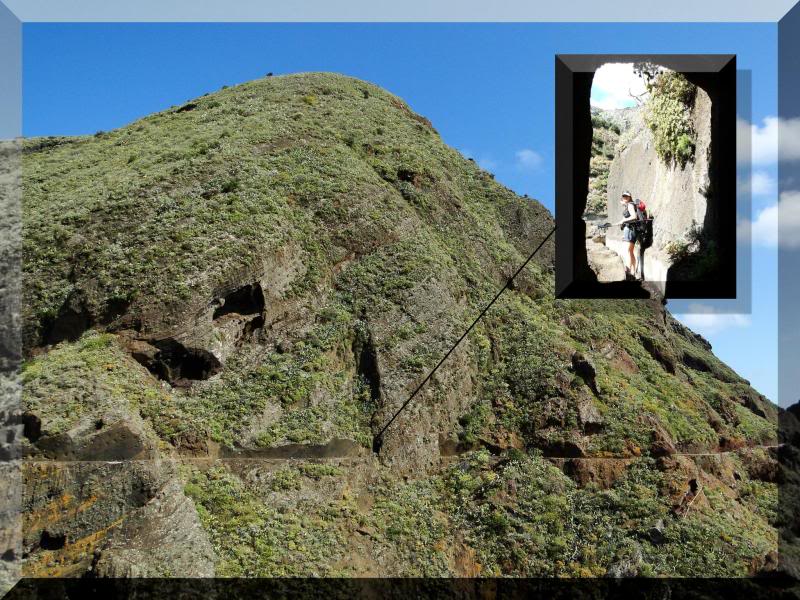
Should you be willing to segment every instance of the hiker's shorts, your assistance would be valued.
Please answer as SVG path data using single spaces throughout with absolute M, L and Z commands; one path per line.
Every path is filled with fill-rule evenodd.
M 626 225 L 623 229 L 623 239 L 627 242 L 636 242 L 636 235 L 635 230 L 631 227 Z

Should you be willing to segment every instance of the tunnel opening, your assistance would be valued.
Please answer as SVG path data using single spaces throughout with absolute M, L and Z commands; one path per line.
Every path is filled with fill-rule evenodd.
M 241 287 L 235 290 L 221 299 L 221 304 L 216 309 L 213 314 L 213 319 L 216 320 L 228 314 L 235 313 L 241 315 L 254 315 L 263 313 L 265 306 L 265 300 L 263 291 L 259 282 L 255 282 Z
M 381 426 L 376 420 L 379 415 L 379 409 L 382 403 L 381 384 L 381 378 L 378 360 L 377 351 L 371 336 L 367 331 L 365 336 L 362 332 L 358 332 L 352 346 L 355 361 L 357 382 L 361 385 L 365 385 L 369 393 L 369 401 L 372 414 L 372 427 Z M 374 453 L 379 454 L 383 443 L 383 434 L 378 434 L 373 437 L 372 449 Z
M 44 323 L 43 340 L 44 345 L 53 345 L 65 341 L 73 342 L 79 339 L 83 333 L 93 325 L 93 318 L 82 295 L 77 292 L 72 292 L 61 307 L 56 316 Z
M 170 338 L 152 343 L 158 350 L 152 362 L 147 367 L 158 377 L 176 386 L 189 385 L 192 381 L 205 380 L 219 372 L 222 366 L 218 359 L 208 351 L 196 348 L 189 348 Z
M 39 543 L 39 547 L 43 550 L 48 550 L 50 551 L 62 549 L 66 543 L 66 534 L 60 534 L 54 535 L 44 529 L 41 534 Z
M 23 436 L 32 443 L 36 443 L 41 438 L 42 432 L 42 426 L 41 421 L 38 416 L 32 413 L 26 412 L 20 417 L 23 425 Z
M 736 69 L 735 57 L 708 55 L 687 57 L 662 55 L 597 55 L 580 57 L 565 55 L 557 58 L 557 166 L 560 162 L 567 168 L 557 169 L 557 246 L 563 250 L 557 259 L 556 288 L 558 297 L 649 297 L 652 291 L 634 281 L 607 281 L 607 274 L 600 280 L 590 265 L 586 247 L 605 244 L 605 223 L 616 219 L 590 219 L 591 227 L 584 218 L 590 193 L 589 181 L 592 167 L 593 133 L 591 91 L 596 70 L 606 63 L 652 63 L 683 74 L 687 80 L 708 95 L 711 107 L 708 185 L 699 190 L 706 199 L 707 211 L 701 225 L 707 243 L 698 255 L 700 259 L 676 265 L 665 273 L 654 272 L 664 280 L 658 282 L 659 295 L 675 298 L 708 298 L 735 297 L 735 254 L 736 210 L 724 210 L 721 199 L 735 197 L 735 127 L 735 111 Z M 596 251 L 592 258 L 594 267 L 600 269 L 605 267 Z M 596 244 L 586 243 L 587 233 Z M 617 242 L 618 231 L 614 229 L 613 242 Z M 710 264 L 717 265 L 714 269 L 705 268 Z M 708 259 L 716 254 L 716 262 Z
M 356 368 L 358 377 L 365 383 L 369 391 L 370 400 L 377 406 L 381 400 L 380 381 L 380 374 L 378 366 L 377 352 L 370 339 L 364 343 L 357 343 L 354 348 L 354 353 L 356 357 Z

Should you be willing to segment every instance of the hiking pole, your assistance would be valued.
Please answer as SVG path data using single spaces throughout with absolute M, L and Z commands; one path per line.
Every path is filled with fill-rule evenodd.
M 416 388 L 408 398 L 394 414 L 373 439 L 372 449 L 374 453 L 378 454 L 382 448 L 384 434 L 391 425 L 400 414 L 411 402 L 423 387 L 465 338 L 501 295 L 510 285 L 516 276 L 524 269 L 555 231 L 556 227 L 554 225 L 552 229 L 525 261 L 509 279 L 462 335 Z

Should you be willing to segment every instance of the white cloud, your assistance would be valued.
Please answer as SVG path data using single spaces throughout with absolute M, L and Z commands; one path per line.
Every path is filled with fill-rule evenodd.
M 751 190 L 753 195 L 760 196 L 775 196 L 777 192 L 777 182 L 771 174 L 766 171 L 761 170 L 757 170 L 752 173 L 751 182 Z
M 695 303 L 693 303 L 688 306 L 689 313 L 674 315 L 688 327 L 704 335 L 710 335 L 734 327 L 748 327 L 751 323 L 750 316 L 745 314 L 725 313 L 718 312 L 711 306 Z
M 777 180 L 768 170 L 755 170 L 751 173 L 750 178 L 737 177 L 737 196 L 741 197 L 751 195 L 754 197 L 767 198 L 772 201 L 775 201 L 777 194 Z
M 751 229 L 751 238 L 754 245 L 758 245 L 770 247 L 776 247 L 778 239 L 778 204 L 776 203 L 760 211 L 755 221 L 750 225 Z
M 522 149 L 516 152 L 516 158 L 518 167 L 528 170 L 534 170 L 539 168 L 543 161 L 542 156 L 537 152 L 531 149 Z
M 644 81 L 633 71 L 633 63 L 607 63 L 598 68 L 593 78 L 591 94 L 591 104 L 602 109 L 616 109 L 635 106 L 636 102 L 631 95 L 640 96 L 646 92 Z
M 754 222 L 742 221 L 738 227 L 738 236 L 740 240 L 746 240 L 748 226 L 749 226 L 753 244 L 769 247 L 777 247 L 780 242 L 781 248 L 800 249 L 800 191 L 788 191 L 782 193 L 778 202 L 767 207 L 760 211 Z
M 746 162 L 748 154 L 747 144 L 749 139 L 751 146 L 751 160 L 753 164 L 769 164 L 777 162 L 779 152 L 781 161 L 789 161 L 800 160 L 800 118 L 786 119 L 780 119 L 774 116 L 764 117 L 761 125 L 757 124 L 751 124 L 744 120 L 737 118 L 737 156 L 739 162 Z

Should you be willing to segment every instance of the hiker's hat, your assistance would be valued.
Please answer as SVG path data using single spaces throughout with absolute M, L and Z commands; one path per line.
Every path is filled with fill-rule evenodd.
M 632 196 L 630 192 L 628 191 L 624 191 L 621 196 L 623 197 L 627 197 L 632 199 Z

